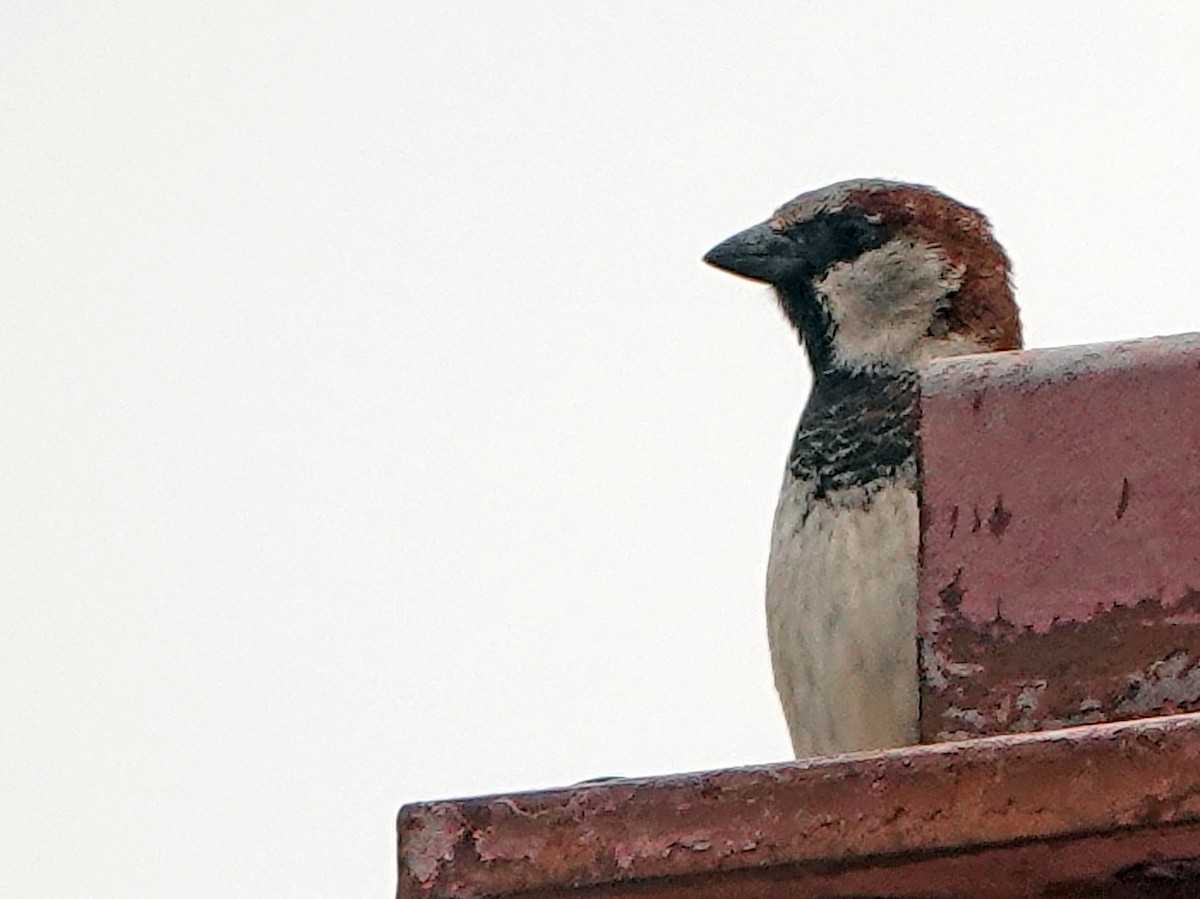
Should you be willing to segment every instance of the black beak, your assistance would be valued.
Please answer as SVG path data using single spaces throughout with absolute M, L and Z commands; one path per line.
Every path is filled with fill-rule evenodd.
M 722 242 L 708 252 L 704 257 L 705 262 L 716 267 L 744 277 L 769 283 L 778 283 L 796 261 L 797 247 L 795 239 L 778 234 L 764 223 L 745 230 Z

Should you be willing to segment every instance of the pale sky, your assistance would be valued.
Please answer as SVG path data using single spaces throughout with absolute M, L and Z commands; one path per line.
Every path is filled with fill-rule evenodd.
M 785 760 L 789 744 L 771 686 L 761 605 L 768 534 L 787 447 L 808 386 L 803 357 L 766 290 L 702 266 L 702 253 L 802 190 L 865 175 L 929 183 L 987 212 L 1012 258 L 1030 346 L 1056 345 L 1198 330 L 1200 6 L 1193 3 L 561 3 L 6 2 L 0 8 L 0 263 L 3 430 L 0 457 L 0 895 L 16 897 L 381 897 L 394 891 L 394 815 L 403 802 L 559 785 L 598 775 L 643 775 Z

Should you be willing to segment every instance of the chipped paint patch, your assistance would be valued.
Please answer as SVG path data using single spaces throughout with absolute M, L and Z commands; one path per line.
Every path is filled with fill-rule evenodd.
M 1125 698 L 1121 701 L 1116 710 L 1121 717 L 1139 717 L 1176 711 L 1189 711 L 1200 706 L 1200 663 L 1195 656 L 1181 650 L 1164 660 L 1151 663 L 1144 672 L 1130 677 Z
M 402 815 L 398 823 L 399 837 L 410 850 L 412 861 L 409 872 L 422 884 L 428 884 L 434 880 L 443 865 L 454 861 L 456 847 L 464 840 L 466 833 L 466 820 L 457 805 L 450 803 L 432 803 L 409 815 Z
M 1190 591 L 1170 606 L 1185 620 L 1197 619 L 1197 623 L 1180 624 L 1164 621 L 1163 605 L 1151 597 L 1131 606 L 1117 606 L 1098 613 L 1088 622 L 1065 622 L 1043 633 L 997 618 L 981 629 L 950 609 L 940 617 L 935 638 L 925 637 L 922 656 L 925 667 L 922 702 L 923 738 L 928 742 L 1005 732 L 1023 732 L 1120 719 L 1200 710 L 1200 591 Z M 1161 659 L 1153 657 L 1163 646 L 1178 647 Z

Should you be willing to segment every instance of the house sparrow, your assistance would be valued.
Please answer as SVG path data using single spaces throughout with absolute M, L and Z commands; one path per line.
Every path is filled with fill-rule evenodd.
M 1021 348 L 1021 329 L 1009 279 L 1009 264 L 984 215 L 930 188 L 878 180 L 847 181 L 797 196 L 766 221 L 723 241 L 703 258 L 713 266 L 771 285 L 783 311 L 803 341 L 815 380 L 794 438 L 775 515 L 766 584 L 767 625 L 774 676 L 797 757 L 908 745 L 918 741 L 919 694 L 916 613 L 919 528 L 915 442 L 917 419 L 917 370 L 924 362 L 941 357 Z

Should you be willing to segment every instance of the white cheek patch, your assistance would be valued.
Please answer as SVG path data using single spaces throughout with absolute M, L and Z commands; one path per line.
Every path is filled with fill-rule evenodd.
M 896 238 L 878 248 L 866 251 L 853 260 L 836 264 L 814 285 L 818 297 L 824 304 L 836 328 L 833 340 L 834 357 L 845 367 L 858 368 L 911 362 L 937 312 L 946 307 L 949 295 L 960 287 L 966 266 L 952 264 L 940 247 L 916 238 Z

